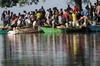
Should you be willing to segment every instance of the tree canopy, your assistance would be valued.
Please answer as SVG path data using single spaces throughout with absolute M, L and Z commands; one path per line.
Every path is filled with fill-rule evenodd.
M 34 3 L 36 4 L 40 1 L 38 0 L 0 0 L 0 7 L 4 8 L 5 7 L 12 7 L 17 5 L 18 3 L 20 6 L 27 5 L 25 4 L 30 5 Z
M 74 3 L 81 11 L 82 9 L 82 3 L 90 3 L 90 0 L 70 0 L 70 3 Z

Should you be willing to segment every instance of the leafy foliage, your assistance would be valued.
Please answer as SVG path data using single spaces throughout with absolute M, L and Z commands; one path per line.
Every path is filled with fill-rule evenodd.
M 36 4 L 40 1 L 38 0 L 0 0 L 0 7 L 4 8 L 5 7 L 12 7 L 17 5 L 18 4 L 21 6 L 23 6 L 27 4 L 28 5 L 30 5 L 34 3 Z M 44 0 L 44 1 L 45 1 L 46 0 Z
M 67 0 L 68 2 L 66 3 L 70 5 L 71 4 L 75 4 L 75 2 L 79 1 L 77 2 L 81 1 L 83 3 L 90 3 L 90 0 Z
M 18 2 L 18 0 L 0 0 L 0 7 L 9 7 L 16 6 L 16 5 Z

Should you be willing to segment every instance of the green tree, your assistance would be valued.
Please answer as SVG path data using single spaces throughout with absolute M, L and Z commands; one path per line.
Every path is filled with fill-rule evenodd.
M 90 0 L 71 0 L 69 1 L 74 2 L 77 7 L 81 10 L 82 10 L 82 4 L 85 3 L 90 3 Z
M 31 5 L 33 3 L 37 4 L 39 1 L 40 0 L 0 0 L 0 7 L 4 8 L 5 7 L 12 7 L 17 5 L 18 4 L 21 6 L 23 6 L 27 4 L 27 5 Z M 42 0 L 44 1 L 46 0 Z
M 0 7 L 9 7 L 16 6 L 16 5 L 18 2 L 18 0 L 0 0 Z
M 76 6 L 81 10 L 82 10 L 82 0 L 74 0 Z

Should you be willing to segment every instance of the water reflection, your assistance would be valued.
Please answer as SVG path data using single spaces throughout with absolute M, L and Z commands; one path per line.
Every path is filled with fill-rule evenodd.
M 3 49 L 3 57 L 0 64 L 2 64 L 2 66 L 99 66 L 100 64 L 100 51 L 99 47 L 100 41 L 99 39 L 100 37 L 99 33 L 91 33 L 93 34 L 85 33 L 70 33 L 68 34 L 27 34 L 11 35 L 3 35 L 4 40 Z

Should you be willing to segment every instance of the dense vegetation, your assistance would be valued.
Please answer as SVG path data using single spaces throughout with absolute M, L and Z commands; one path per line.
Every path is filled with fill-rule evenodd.
M 0 0 L 0 7 L 4 8 L 5 7 L 12 7 L 17 5 L 18 4 L 21 6 L 23 6 L 27 4 L 28 5 L 30 5 L 34 3 L 36 4 L 40 1 L 38 0 Z

